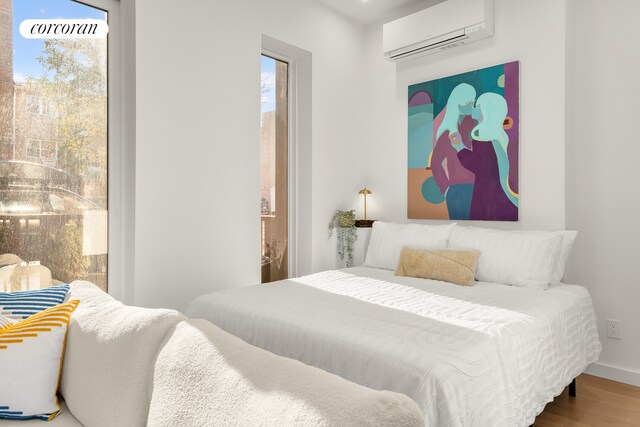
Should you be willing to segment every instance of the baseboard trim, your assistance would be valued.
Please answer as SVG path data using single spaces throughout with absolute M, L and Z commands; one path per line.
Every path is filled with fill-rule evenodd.
M 640 387 L 640 372 L 613 366 L 601 362 L 597 362 L 588 366 L 585 372 L 592 375 L 616 381 Z

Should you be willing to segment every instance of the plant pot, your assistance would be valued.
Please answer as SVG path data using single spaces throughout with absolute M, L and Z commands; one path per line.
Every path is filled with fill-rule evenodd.
M 351 217 L 343 216 L 339 218 L 339 227 L 344 228 L 349 228 L 353 226 L 355 222 L 355 220 Z

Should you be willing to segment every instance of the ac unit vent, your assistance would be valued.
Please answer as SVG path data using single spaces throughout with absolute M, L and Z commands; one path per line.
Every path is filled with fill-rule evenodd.
M 443 46 L 440 48 L 444 50 L 446 49 L 449 49 L 461 46 L 462 45 L 466 43 L 464 41 L 460 41 L 458 42 L 457 42 Z
M 493 10 L 494 0 L 448 0 L 429 8 L 383 25 L 383 47 L 385 58 L 394 61 L 409 59 L 421 55 L 432 54 L 445 49 L 449 49 L 473 42 L 493 35 Z M 426 37 L 424 34 L 426 28 L 429 33 Z

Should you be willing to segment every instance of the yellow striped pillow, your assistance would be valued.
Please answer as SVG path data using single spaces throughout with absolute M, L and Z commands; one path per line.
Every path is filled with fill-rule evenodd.
M 62 365 L 67 330 L 71 315 L 78 305 L 80 300 L 72 301 L 52 307 L 17 323 L 7 324 L 0 319 L 0 324 L 4 324 L 0 329 L 0 367 L 4 367 L 0 376 L 0 419 L 13 419 L 17 420 L 34 418 L 51 421 L 61 410 L 56 396 Z
M 8 317 L 1 315 L 0 316 L 0 329 L 4 328 L 15 323 L 16 323 L 16 321 Z

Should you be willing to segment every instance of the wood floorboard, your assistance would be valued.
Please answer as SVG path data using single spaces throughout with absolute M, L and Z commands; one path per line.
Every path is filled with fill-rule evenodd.
M 640 427 L 640 388 L 584 374 L 577 378 L 577 397 L 570 397 L 567 390 L 546 406 L 544 411 L 536 419 L 534 426 L 543 427 Z

